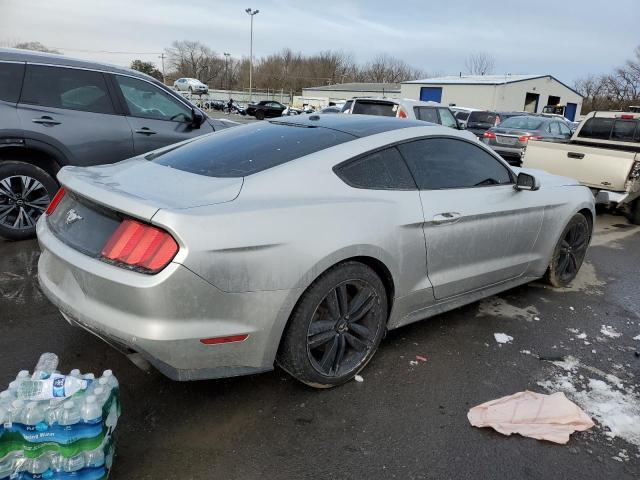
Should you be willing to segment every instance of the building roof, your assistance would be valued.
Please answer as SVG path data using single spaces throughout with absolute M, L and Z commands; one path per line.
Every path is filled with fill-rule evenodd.
M 548 78 L 554 80 L 575 93 L 581 97 L 584 97 L 578 92 L 551 75 L 533 74 L 503 74 L 501 75 L 453 75 L 416 80 L 401 82 L 405 84 L 441 85 L 446 84 L 471 85 L 499 85 L 543 78 Z
M 396 93 L 400 93 L 400 84 L 396 83 L 365 83 L 356 82 L 352 83 L 346 83 L 304 88 L 302 90 L 327 91 L 346 91 L 365 92 Z

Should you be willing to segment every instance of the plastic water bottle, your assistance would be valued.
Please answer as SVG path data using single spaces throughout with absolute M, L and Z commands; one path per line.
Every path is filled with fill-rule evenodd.
M 108 369 L 110 370 L 105 370 L 101 378 L 106 378 L 111 388 L 118 388 L 119 384 L 116 378 L 113 374 L 112 370 Z
M 13 451 L 3 458 L 3 459 L 0 463 L 0 479 L 9 478 L 17 472 L 24 459 L 22 451 Z
M 16 381 L 21 382 L 21 381 L 29 378 L 29 371 L 27 370 L 21 370 L 18 374 L 16 378 Z
M 82 377 L 81 373 L 79 369 L 74 369 L 70 371 L 69 376 L 72 376 L 78 378 L 82 378 Z
M 0 406 L 0 427 L 2 427 L 5 423 L 10 421 L 10 414 L 9 409 L 3 406 Z M 4 478 L 1 476 L 0 474 L 0 478 Z
M 78 408 L 73 400 L 67 400 L 63 405 L 62 411 L 60 412 L 58 420 L 59 425 L 64 426 L 73 425 L 77 423 L 81 420 L 81 416 L 80 409 Z
M 89 382 L 72 376 L 66 376 L 54 373 L 48 378 L 44 380 L 26 380 L 20 383 L 18 394 L 19 398 L 31 400 L 45 400 L 53 398 L 67 398 L 73 395 L 79 391 L 87 388 Z
M 63 458 L 61 464 L 61 469 L 65 472 L 74 472 L 80 470 L 85 467 L 86 462 L 85 461 L 85 456 L 83 452 L 69 458 Z
M 59 416 L 62 410 L 62 404 L 60 399 L 51 399 L 49 402 L 48 408 L 46 408 L 45 415 L 45 420 L 48 425 L 52 425 L 57 422 L 58 422 Z
M 101 445 L 97 448 L 93 450 L 85 452 L 85 467 L 99 467 L 105 464 L 105 459 L 104 446 Z
M 49 459 L 47 455 L 43 455 L 36 458 L 26 458 L 22 466 L 21 470 L 25 471 L 33 475 L 42 474 L 48 470 L 49 470 L 50 464 Z M 43 478 L 41 477 L 34 477 L 37 478 Z
M 8 409 L 15 398 L 15 392 L 9 391 L 10 390 L 7 390 L 0 392 L 0 406 Z
M 12 422 L 19 423 L 21 420 L 24 407 L 25 403 L 22 399 L 16 399 L 11 403 L 10 420 Z
M 15 380 L 11 382 L 10 382 L 8 387 L 8 391 L 12 392 L 17 395 L 17 392 L 21 382 Z
M 58 356 L 53 353 L 43 353 L 40 357 L 33 373 L 32 378 L 34 380 L 41 380 L 49 378 L 55 371 L 58 365 Z
M 98 404 L 96 395 L 88 395 L 81 409 L 81 413 L 83 421 L 87 423 L 100 423 L 102 420 L 102 410 L 101 405 Z
M 44 409 L 42 407 L 39 402 L 32 401 L 34 402 L 29 402 L 23 410 L 21 423 L 25 425 L 34 426 L 44 421 L 45 419 Z

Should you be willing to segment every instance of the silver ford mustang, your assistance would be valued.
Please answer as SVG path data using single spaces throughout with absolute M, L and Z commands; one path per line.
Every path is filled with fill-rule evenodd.
M 511 168 L 491 150 L 452 129 L 411 120 L 353 115 L 313 115 L 246 125 L 184 142 L 115 164 L 88 168 L 64 167 L 58 175 L 62 188 L 36 226 L 42 250 L 39 265 L 39 280 L 43 291 L 69 322 L 85 328 L 116 347 L 141 356 L 170 378 L 184 380 L 222 377 L 267 371 L 277 364 L 299 380 L 315 387 L 330 387 L 349 380 L 369 362 L 387 331 L 543 277 L 554 286 L 566 286 L 578 272 L 590 241 L 594 216 L 594 196 L 574 180 L 537 171 Z

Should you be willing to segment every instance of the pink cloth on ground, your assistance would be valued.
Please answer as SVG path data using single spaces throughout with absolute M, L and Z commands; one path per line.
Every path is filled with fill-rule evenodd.
M 568 443 L 570 434 L 576 431 L 584 431 L 594 426 L 593 421 L 585 412 L 567 398 L 562 392 L 546 395 L 528 391 L 524 391 L 484 403 L 470 409 L 467 415 L 471 425 L 478 427 L 491 427 L 500 433 L 507 435 L 514 433 L 533 438 L 563 444 Z

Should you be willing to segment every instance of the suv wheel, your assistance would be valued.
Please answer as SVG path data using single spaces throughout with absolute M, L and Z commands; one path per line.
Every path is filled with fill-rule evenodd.
M 341 384 L 353 378 L 372 358 L 386 330 L 387 312 L 387 297 L 383 283 L 374 271 L 366 265 L 352 261 L 337 265 L 323 274 L 305 291 L 294 311 L 283 339 L 278 357 L 278 364 L 294 377 L 304 383 L 317 388 L 327 388 Z
M 20 240 L 33 237 L 35 233 L 36 220 L 43 214 L 54 195 L 58 187 L 57 183 L 50 175 L 40 168 L 27 163 L 15 161 L 0 162 L 0 236 L 10 240 Z

